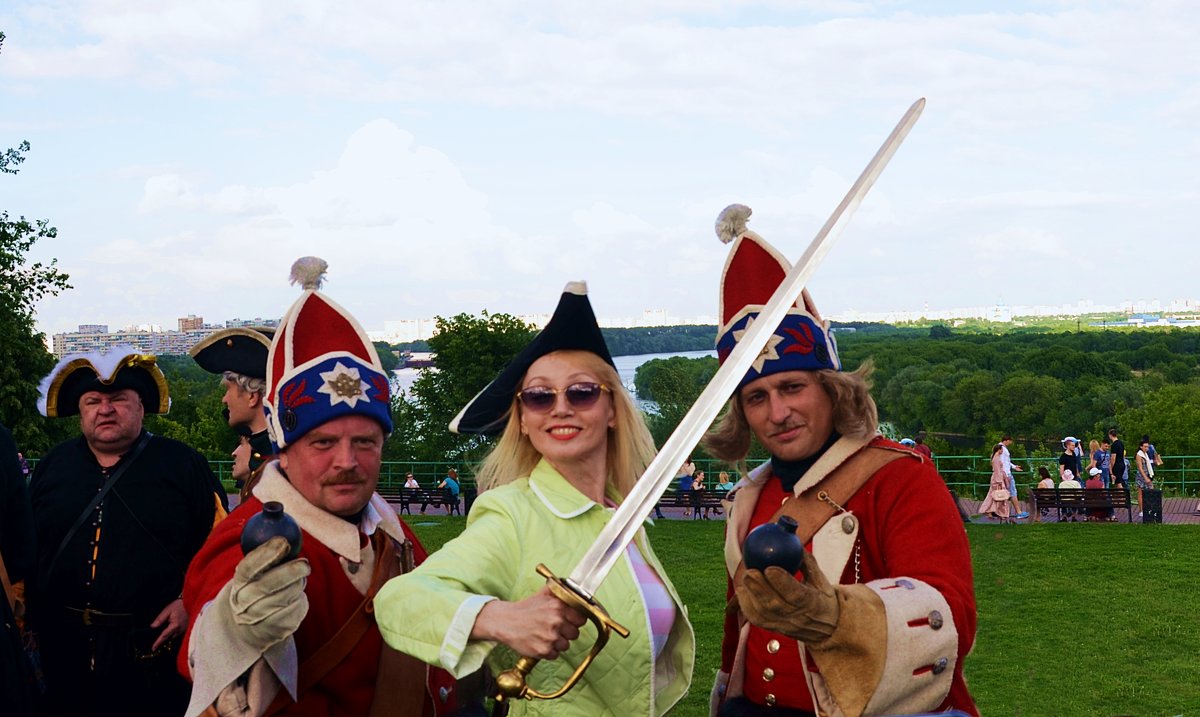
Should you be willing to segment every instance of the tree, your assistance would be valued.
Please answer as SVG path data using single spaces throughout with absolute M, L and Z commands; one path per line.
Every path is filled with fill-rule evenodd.
M 445 461 L 456 464 L 479 459 L 491 441 L 482 437 L 451 434 L 448 429 L 449 422 L 482 388 L 486 386 L 531 339 L 533 332 L 531 327 L 513 316 L 505 314 L 490 314 L 485 310 L 479 318 L 465 313 L 450 318 L 436 317 L 437 334 L 429 340 L 431 350 L 436 354 L 435 367 L 423 370 L 413 385 L 411 396 L 397 396 L 392 409 L 397 429 L 387 444 L 385 457 L 390 460 L 408 460 Z
M 651 359 L 638 367 L 635 376 L 635 385 L 639 398 L 656 402 L 656 407 L 647 417 L 649 427 L 657 445 L 661 446 L 676 428 L 718 369 L 718 360 L 712 356 L 693 359 L 676 356 L 665 359 Z
M 221 399 L 224 393 L 224 383 L 221 377 L 205 371 L 189 356 L 165 356 L 158 356 L 157 362 L 167 380 L 171 398 L 171 410 L 167 415 L 146 415 L 146 428 L 154 433 L 182 441 L 212 460 L 229 460 L 231 451 L 237 446 L 238 438 L 225 419 Z
M 393 349 L 387 342 L 379 341 L 373 342 L 385 373 L 389 374 L 398 367 L 400 362 Z
M 55 360 L 47 350 L 45 335 L 35 329 L 34 319 L 36 305 L 42 299 L 70 288 L 67 275 L 56 268 L 57 261 L 28 263 L 27 254 L 39 240 L 56 238 L 57 230 L 44 219 L 31 221 L 22 216 L 12 220 L 8 211 L 0 211 L 0 316 L 0 421 L 11 428 L 18 444 L 23 450 L 36 454 L 44 451 L 65 435 L 66 425 L 45 421 L 37 412 L 38 383 L 54 366 Z M 29 142 L 23 142 L 15 149 L 8 149 L 0 155 L 0 174 L 16 175 L 30 147 Z M 0 32 L 0 46 L 5 37 Z
M 1123 429 L 1127 450 L 1136 443 L 1138 437 L 1144 434 L 1151 435 L 1158 449 L 1167 455 L 1194 455 L 1200 452 L 1200 422 L 1195 421 L 1200 412 L 1200 385 L 1193 384 L 1169 385 L 1146 394 L 1144 406 L 1133 408 L 1117 408 L 1115 424 Z

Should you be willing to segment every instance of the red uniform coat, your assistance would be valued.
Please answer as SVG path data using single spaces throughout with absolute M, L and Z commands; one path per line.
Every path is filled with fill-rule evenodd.
M 969 548 L 960 518 L 944 484 L 931 463 L 907 455 L 879 469 L 843 507 L 858 518 L 860 527 L 852 554 L 846 564 L 839 583 L 846 585 L 903 577 L 926 583 L 939 593 L 949 607 L 957 637 L 957 654 L 945 656 L 955 658 L 950 691 L 941 705 L 929 705 L 929 711 L 954 708 L 978 715 L 962 675 L 963 661 L 974 643 L 976 612 Z M 744 649 L 743 694 L 757 704 L 772 704 L 815 711 L 814 701 L 803 675 L 804 660 L 810 672 L 819 672 L 810 654 L 802 653 L 796 640 L 751 625 Z M 778 479 L 767 471 L 749 520 L 749 530 L 769 520 L 787 495 Z M 733 672 L 740 633 L 737 614 L 726 619 L 722 656 L 722 673 Z M 900 449 L 896 445 L 878 438 L 871 445 Z M 903 691 L 907 687 L 901 682 L 879 688 Z M 938 671 L 937 659 L 917 668 Z M 726 535 L 739 546 L 744 535 Z M 886 649 L 887 635 L 880 635 L 881 649 Z M 755 496 L 743 490 L 736 499 Z
M 310 609 L 294 636 L 299 663 L 327 642 L 348 619 L 364 598 L 348 580 L 336 554 L 304 531 L 301 556 L 309 561 L 312 570 L 305 587 Z M 382 639 L 374 620 L 366 635 L 342 662 L 333 668 L 310 690 L 300 695 L 299 702 L 290 704 L 280 715 L 344 715 L 358 717 L 369 713 L 374 693 Z M 180 655 L 180 670 L 187 677 L 192 676 L 187 660 L 192 630 L 201 611 L 231 579 L 242 556 L 240 537 L 246 521 L 261 511 L 262 505 L 258 498 L 249 497 L 242 506 L 219 524 L 194 560 L 187 574 L 183 595 L 190 623 Z M 453 679 L 442 670 L 431 670 L 429 693 L 440 698 L 429 700 L 443 708 L 438 689 L 453 685 Z M 400 521 L 404 533 L 413 544 L 415 562 L 419 565 L 428 555 L 408 526 Z

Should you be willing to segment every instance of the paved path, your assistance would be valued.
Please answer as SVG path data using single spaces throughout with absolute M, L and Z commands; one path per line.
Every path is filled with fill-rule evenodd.
M 1163 524 L 1200 524 L 1200 512 L 1196 512 L 1197 506 L 1200 501 L 1196 498 L 1166 498 L 1163 502 Z M 970 514 L 973 523 L 996 524 L 997 520 L 976 514 L 978 506 L 982 501 L 963 498 L 959 500 L 964 508 Z M 1128 523 L 1128 511 L 1120 509 L 1117 513 L 1117 522 Z M 1047 517 L 1041 519 L 1041 522 L 1057 522 L 1056 511 L 1051 508 Z M 1136 505 L 1133 511 L 1134 522 L 1140 522 Z M 1028 510 L 1028 502 L 1020 501 L 1022 510 Z

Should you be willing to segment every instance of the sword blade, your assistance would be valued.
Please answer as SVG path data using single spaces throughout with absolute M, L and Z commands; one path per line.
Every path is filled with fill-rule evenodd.
M 588 598 L 592 597 L 675 477 L 677 470 L 710 426 L 794 303 L 800 298 L 803 288 L 863 199 L 920 116 L 925 104 L 923 97 L 909 108 L 773 295 L 767 305 L 740 340 L 604 528 L 567 579 L 573 588 Z

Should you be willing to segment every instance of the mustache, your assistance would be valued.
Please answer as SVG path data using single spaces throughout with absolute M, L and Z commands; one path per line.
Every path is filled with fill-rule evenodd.
M 772 432 L 772 435 L 786 432 L 794 429 L 802 425 L 800 422 L 790 419 L 781 424 L 774 424 Z
M 349 485 L 358 484 L 365 484 L 367 481 L 365 477 L 358 473 L 352 470 L 348 470 L 341 472 L 329 479 L 322 481 L 323 486 Z

